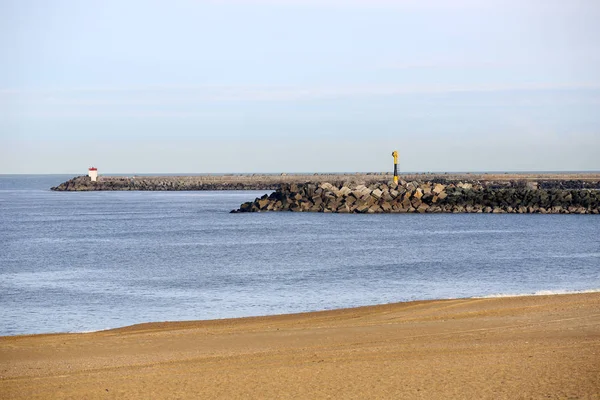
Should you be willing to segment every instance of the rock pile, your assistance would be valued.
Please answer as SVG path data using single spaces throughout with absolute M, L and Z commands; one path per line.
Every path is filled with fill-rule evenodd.
M 209 191 L 232 190 L 274 190 L 281 186 L 277 183 L 267 181 L 247 179 L 243 180 L 231 180 L 222 178 L 204 177 L 118 177 L 102 178 L 96 182 L 92 182 L 88 176 L 78 176 L 50 189 L 54 191 Z
M 324 183 L 282 184 L 280 188 L 269 195 L 265 195 L 253 201 L 242 204 L 240 208 L 231 212 L 286 211 L 340 213 L 529 213 L 600 214 L 600 191 L 593 189 L 541 189 L 536 182 L 504 182 L 499 186 L 492 182 L 467 182 L 445 183 L 426 181 L 401 182 L 397 185 L 392 183 L 377 183 L 369 185 L 346 183 Z
M 282 174 L 236 174 L 173 176 L 100 176 L 96 183 L 86 176 L 75 177 L 50 189 L 56 191 L 180 191 L 203 190 L 275 190 L 283 184 L 302 184 L 306 182 L 320 183 L 329 182 L 335 185 L 341 184 L 348 185 L 361 183 L 365 185 L 382 184 L 392 180 L 392 175 L 384 173 L 354 173 L 336 174 L 326 173 L 304 174 Z M 451 174 L 405 174 L 401 177 L 407 181 L 426 181 L 447 185 L 463 181 L 478 182 L 488 188 L 520 188 L 530 185 L 544 189 L 600 189 L 600 174 L 590 173 L 584 174 Z

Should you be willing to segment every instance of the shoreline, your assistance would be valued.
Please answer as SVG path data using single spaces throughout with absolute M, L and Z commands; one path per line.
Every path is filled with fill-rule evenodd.
M 600 392 L 600 292 L 417 301 L 304 313 L 221 320 L 147 323 L 97 332 L 8 336 L 0 337 L 0 391 L 10 398 L 143 398 L 151 394 L 158 398 L 218 398 L 247 397 L 286 398 L 302 397 L 387 398 L 546 398 L 599 398 Z
M 252 315 L 246 316 L 191 320 L 180 320 L 148 321 L 103 329 L 83 331 L 47 332 L 35 333 L 26 333 L 10 335 L 0 335 L 0 341 L 7 338 L 47 336 L 64 335 L 82 335 L 106 332 L 125 330 L 141 325 L 166 324 L 185 324 L 206 323 L 226 321 L 232 322 L 242 320 L 259 318 L 305 316 L 313 314 L 341 311 L 348 311 L 357 310 L 365 308 L 407 304 L 415 303 L 460 300 L 496 299 L 511 298 L 533 297 L 542 296 L 555 296 L 585 294 L 600 293 L 600 287 L 595 289 L 573 290 L 575 291 L 561 290 L 542 290 L 531 293 L 509 293 L 505 294 L 501 293 L 481 296 L 465 297 L 422 299 L 388 303 L 372 304 L 338 308 L 275 314 Z

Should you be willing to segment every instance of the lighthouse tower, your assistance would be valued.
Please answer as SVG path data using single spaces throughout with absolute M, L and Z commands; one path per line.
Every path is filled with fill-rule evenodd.
M 92 182 L 96 182 L 97 181 L 98 173 L 97 168 L 93 167 L 90 167 L 88 170 L 88 175 L 91 179 Z

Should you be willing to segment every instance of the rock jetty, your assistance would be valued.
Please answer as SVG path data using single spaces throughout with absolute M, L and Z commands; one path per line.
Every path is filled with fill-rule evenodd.
M 385 183 L 362 184 L 341 182 L 335 183 L 326 183 L 284 184 L 272 193 L 243 204 L 236 212 L 283 211 L 338 213 L 510 213 L 573 214 L 600 214 L 600 191 L 596 189 L 569 189 L 577 184 L 561 181 L 551 184 L 523 181 L 449 182 L 439 181 L 401 181 L 397 185 L 391 182 Z
M 232 190 L 274 190 L 279 187 L 279 183 L 266 180 L 238 179 L 225 179 L 222 177 L 213 178 L 209 176 L 171 177 L 159 177 L 155 176 L 147 177 L 117 177 L 101 178 L 96 182 L 92 182 L 88 176 L 79 176 L 62 183 L 59 185 L 50 189 L 53 191 L 209 191 Z
M 283 184 L 303 184 L 307 182 L 319 183 L 358 182 L 368 185 L 385 183 L 392 180 L 392 175 L 388 173 L 378 173 L 330 174 L 326 173 L 306 174 L 233 174 L 211 175 L 173 176 L 99 176 L 97 182 L 92 182 L 88 176 L 79 176 L 62 183 L 50 189 L 56 191 L 181 191 L 204 190 L 276 190 Z M 519 181 L 538 182 L 538 186 L 543 189 L 600 189 L 600 173 L 566 174 L 436 174 L 424 173 L 422 174 L 403 174 L 402 179 L 406 181 L 429 181 L 439 183 L 466 181 L 495 183 L 500 188 L 508 182 Z
M 284 174 L 240 174 L 218 175 L 168 176 L 135 176 L 131 177 L 115 176 L 100 176 L 95 183 L 87 176 L 77 176 L 50 189 L 54 191 L 207 191 L 230 190 L 275 190 L 283 183 L 301 183 L 309 181 L 319 182 L 355 179 L 371 183 L 391 179 L 391 175 L 380 173 L 342 174 Z

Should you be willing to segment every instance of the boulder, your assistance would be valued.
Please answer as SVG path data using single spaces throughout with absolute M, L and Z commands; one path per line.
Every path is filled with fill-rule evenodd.
M 258 201 L 258 205 L 259 209 L 263 210 L 267 208 L 267 207 L 270 203 L 270 201 L 266 198 Z
M 370 207 L 367 212 L 370 213 L 378 213 L 382 211 L 382 210 L 379 205 L 374 205 Z
M 440 184 L 436 184 L 434 188 L 433 189 L 433 194 L 434 192 L 437 196 L 438 195 L 444 191 L 445 187 L 444 185 Z
M 371 196 L 375 197 L 377 199 L 381 198 L 382 194 L 383 194 L 382 190 L 378 189 L 376 189 L 371 192 Z
M 427 204 L 423 203 L 416 208 L 417 212 L 421 213 L 425 213 L 429 207 Z
M 343 204 L 339 206 L 336 211 L 339 213 L 349 213 L 350 211 L 350 209 L 348 205 L 347 204 Z
M 345 197 L 349 196 L 352 192 L 352 191 L 349 187 L 345 186 L 343 186 L 339 191 L 340 194 Z
M 359 213 L 364 213 L 368 211 L 369 209 L 369 205 L 365 203 L 358 205 L 355 210 Z
M 384 191 L 382 197 L 383 200 L 387 202 L 391 202 L 395 199 L 393 198 L 389 191 Z

